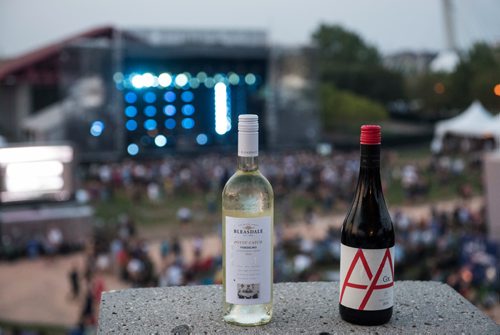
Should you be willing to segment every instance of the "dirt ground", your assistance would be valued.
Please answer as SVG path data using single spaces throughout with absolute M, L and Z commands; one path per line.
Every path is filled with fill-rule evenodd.
M 84 262 L 83 253 L 66 256 L 60 256 L 50 260 L 43 258 L 35 260 L 20 260 L 12 263 L 0 262 L 0 320 L 28 323 L 56 324 L 70 326 L 76 324 L 82 305 L 81 298 L 73 301 L 70 297 L 70 291 L 68 273 L 75 263 L 82 269 Z M 297 224 L 283 228 L 283 236 L 288 237 L 300 235 L 307 239 L 318 239 L 323 237 L 330 226 L 340 227 L 344 216 L 334 216 L 317 218 L 313 225 Z M 219 254 L 221 246 L 216 233 L 204 236 L 203 251 L 204 257 Z M 400 207 L 404 212 L 409 214 L 412 218 L 419 219 L 429 215 L 429 205 Z M 111 274 L 104 274 L 105 290 L 115 290 L 129 287 Z M 151 255 L 156 265 L 160 265 L 159 246 L 161 241 L 156 234 L 157 239 L 150 239 L 149 247 L 151 251 Z M 185 259 L 189 262 L 194 256 L 188 252 L 194 249 L 190 246 L 194 241 L 194 237 L 185 236 L 181 241 Z M 500 306 L 486 312 L 499 324 L 500 322 Z M 457 201 L 447 201 L 435 204 L 438 209 L 451 209 Z M 482 198 L 475 198 L 468 202 L 473 209 L 479 208 L 482 203 Z
M 76 325 L 83 303 L 83 296 L 76 300 L 71 299 L 68 273 L 75 262 L 82 268 L 84 263 L 83 253 L 56 257 L 52 260 L 42 258 L 35 260 L 22 260 L 11 263 L 0 263 L 0 319 L 8 321 L 62 325 Z M 121 289 L 127 287 L 113 276 L 105 275 L 106 289 Z

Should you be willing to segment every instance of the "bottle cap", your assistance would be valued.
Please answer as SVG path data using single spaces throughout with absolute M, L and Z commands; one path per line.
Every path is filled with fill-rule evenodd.
M 258 156 L 258 132 L 259 128 L 258 121 L 258 116 L 254 114 L 243 114 L 239 115 L 238 130 L 238 156 L 243 157 L 254 157 Z
M 243 115 L 239 115 L 238 130 L 239 132 L 252 133 L 258 133 L 259 128 L 258 123 L 258 116 L 255 114 L 241 114 Z
M 371 145 L 376 145 L 381 143 L 381 127 L 378 125 L 362 125 L 361 128 L 360 144 Z

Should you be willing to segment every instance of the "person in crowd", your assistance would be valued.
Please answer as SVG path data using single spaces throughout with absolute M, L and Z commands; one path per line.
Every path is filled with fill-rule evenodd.
M 95 325 L 96 321 L 94 313 L 94 296 L 90 288 L 86 291 L 84 298 L 83 306 L 81 312 L 81 319 L 84 325 L 89 326 Z
M 69 273 L 68 272 L 68 277 L 70 285 L 71 291 L 71 296 L 74 300 L 78 298 L 80 293 L 80 284 L 79 277 L 78 268 L 76 264 L 73 264 Z
M 47 234 L 46 245 L 46 250 L 48 255 L 53 256 L 59 253 L 60 250 L 63 244 L 63 235 L 60 229 L 56 227 L 51 227 L 48 232 Z

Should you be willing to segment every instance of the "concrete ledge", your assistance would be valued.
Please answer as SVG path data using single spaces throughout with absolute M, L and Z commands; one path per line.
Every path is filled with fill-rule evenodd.
M 405 281 L 395 283 L 395 311 L 391 320 L 387 325 L 372 327 L 364 327 L 352 325 L 341 320 L 338 311 L 338 283 L 325 282 L 303 283 L 283 283 L 274 285 L 274 315 L 270 324 L 258 327 L 240 327 L 226 324 L 222 320 L 222 286 L 201 286 L 137 289 L 107 292 L 103 294 L 100 312 L 98 334 L 256 334 L 315 334 L 319 335 L 338 334 L 500 334 L 500 327 L 446 284 L 435 282 L 425 282 Z

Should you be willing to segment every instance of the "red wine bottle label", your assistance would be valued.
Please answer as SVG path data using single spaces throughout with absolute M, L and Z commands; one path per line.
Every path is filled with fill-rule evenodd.
M 394 268 L 393 261 L 394 247 L 381 249 L 364 249 L 351 247 L 341 244 L 340 285 L 340 304 L 351 309 L 372 311 L 386 309 L 393 306 Z
M 272 269 L 272 220 L 270 216 L 259 217 L 255 218 L 242 218 L 226 216 L 226 242 L 225 246 L 226 260 L 226 270 L 225 274 L 226 292 L 226 302 L 232 304 L 249 305 L 269 303 L 271 301 Z

